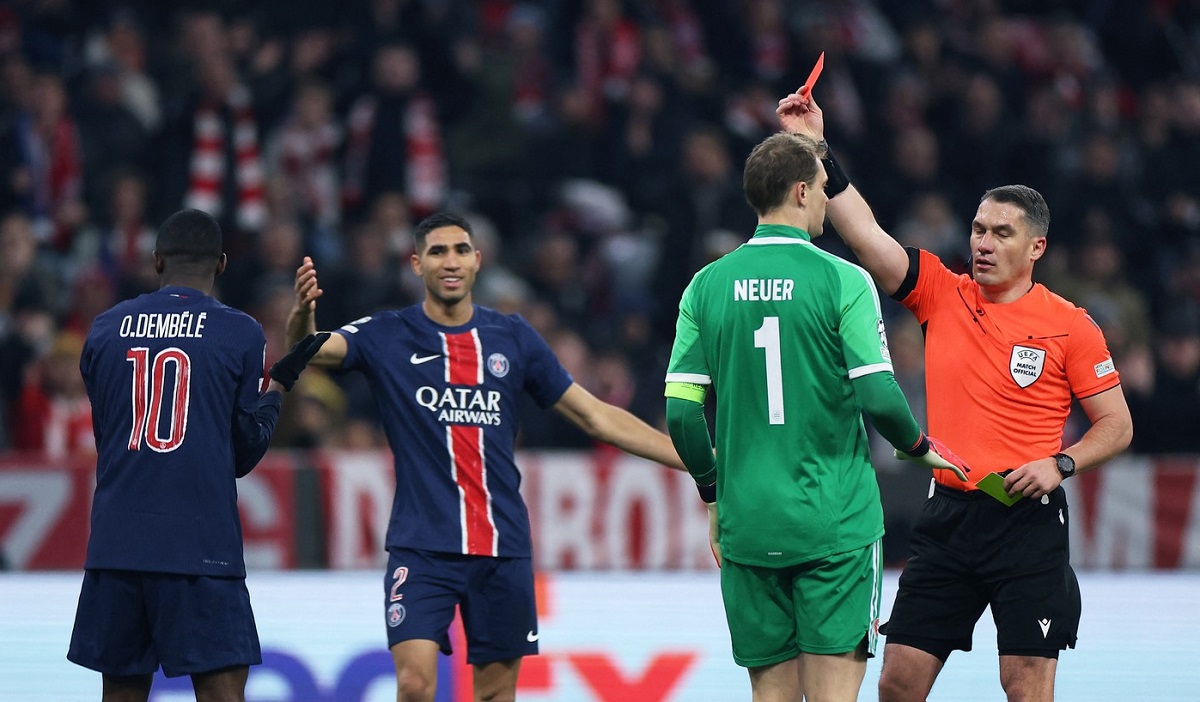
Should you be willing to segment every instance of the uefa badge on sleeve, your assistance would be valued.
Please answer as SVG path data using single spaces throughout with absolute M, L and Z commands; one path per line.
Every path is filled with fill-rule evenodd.
M 387 610 L 387 625 L 392 628 L 396 627 L 404 621 L 406 614 L 405 607 L 399 603 L 392 603 Z
M 1046 350 L 1018 345 L 1014 345 L 1010 358 L 1010 373 L 1016 383 L 1022 388 L 1029 387 L 1040 377 L 1043 371 L 1046 354 Z

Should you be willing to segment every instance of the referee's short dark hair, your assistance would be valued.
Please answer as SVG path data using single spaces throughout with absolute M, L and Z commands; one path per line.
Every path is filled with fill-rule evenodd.
M 424 249 L 427 235 L 432 231 L 439 228 L 452 226 L 460 228 L 467 233 L 469 238 L 474 242 L 474 235 L 470 224 L 467 219 L 459 215 L 444 211 L 432 214 L 419 222 L 413 231 L 415 250 L 417 254 L 421 254 Z
M 805 182 L 814 186 L 818 171 L 819 147 L 810 137 L 780 131 L 757 145 L 746 160 L 743 177 L 743 184 L 746 200 L 759 216 L 764 215 L 780 206 L 784 201 L 789 191 L 796 183 Z
M 186 209 L 169 216 L 159 228 L 154 249 L 157 255 L 174 264 L 196 264 L 213 262 L 221 256 L 223 251 L 222 232 L 219 223 L 208 213 L 194 209 Z
M 1024 211 L 1026 219 L 1032 227 L 1032 234 L 1036 237 L 1043 237 L 1047 236 L 1050 220 L 1049 208 L 1043 196 L 1036 190 L 1025 185 L 1016 184 L 1001 186 L 987 190 L 980 199 L 981 203 L 989 199 L 999 203 L 1014 203 Z

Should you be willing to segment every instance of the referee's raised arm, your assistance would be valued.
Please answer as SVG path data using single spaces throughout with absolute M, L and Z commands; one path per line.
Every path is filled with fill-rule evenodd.
M 878 224 L 869 205 L 848 179 L 824 139 L 823 130 L 823 114 L 813 98 L 794 93 L 780 100 L 777 111 L 781 124 L 786 131 L 808 136 L 823 145 L 825 150 L 822 160 L 829 178 L 826 191 L 830 199 L 827 208 L 827 215 L 842 239 L 855 254 L 861 264 L 872 276 L 883 293 L 890 296 L 899 288 L 908 273 L 909 259 L 905 249 Z

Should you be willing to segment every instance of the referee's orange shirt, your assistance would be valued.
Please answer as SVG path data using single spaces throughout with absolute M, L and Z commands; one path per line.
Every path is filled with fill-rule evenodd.
M 995 304 L 984 299 L 977 283 L 968 275 L 952 273 L 932 252 L 909 249 L 910 274 L 894 297 L 915 314 L 924 331 L 928 430 L 971 465 L 970 483 L 960 481 L 949 471 L 933 471 L 937 482 L 959 489 L 975 489 L 975 482 L 989 473 L 1014 469 L 1030 461 L 1059 453 L 1073 396 L 1083 399 L 1118 386 L 1119 378 L 1102 332 L 1085 311 L 1039 284 L 1013 303 Z

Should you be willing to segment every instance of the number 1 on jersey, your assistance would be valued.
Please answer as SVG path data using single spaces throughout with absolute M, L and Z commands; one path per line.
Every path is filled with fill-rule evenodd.
M 754 332 L 754 346 L 765 350 L 766 384 L 769 423 L 773 425 L 781 425 L 785 423 L 782 381 L 782 367 L 780 346 L 779 317 L 764 317 L 761 327 Z
M 133 417 L 128 449 L 132 451 L 140 450 L 143 436 L 151 449 L 160 453 L 172 452 L 182 444 L 186 432 L 188 411 L 190 400 L 190 357 L 179 348 L 167 348 L 155 355 L 153 363 L 149 363 L 149 349 L 144 346 L 128 349 L 126 360 L 133 364 L 132 392 L 131 396 Z M 175 375 L 172 394 L 170 400 L 169 434 L 165 438 L 160 436 L 159 427 L 163 409 L 163 402 L 166 389 L 166 368 L 169 362 L 175 365 Z

